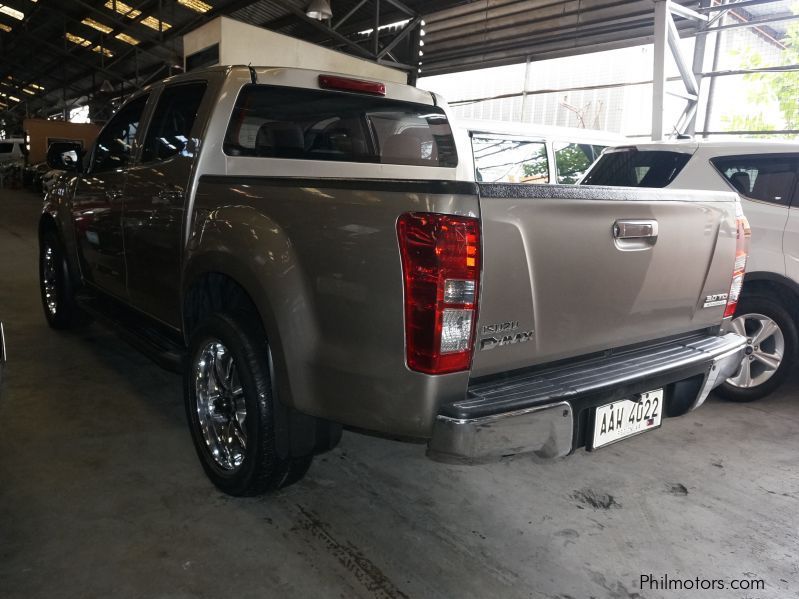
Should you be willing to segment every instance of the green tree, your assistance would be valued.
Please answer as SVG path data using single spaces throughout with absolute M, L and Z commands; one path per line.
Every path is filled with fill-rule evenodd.
M 747 85 L 747 97 L 750 103 L 756 105 L 764 105 L 774 102 L 778 105 L 784 121 L 784 129 L 799 129 L 799 71 L 785 71 L 784 72 L 748 73 L 743 78 Z M 727 130 L 773 130 L 779 128 L 772 123 L 768 123 L 762 114 L 754 114 L 736 115 L 722 119 Z M 799 64 L 799 23 L 793 21 L 787 26 L 785 38 L 781 41 L 785 46 L 781 53 L 779 66 Z M 741 64 L 742 69 L 753 69 L 767 66 L 759 53 L 747 49 L 738 53 L 746 57 Z M 793 14 L 799 14 L 799 3 L 792 7 Z

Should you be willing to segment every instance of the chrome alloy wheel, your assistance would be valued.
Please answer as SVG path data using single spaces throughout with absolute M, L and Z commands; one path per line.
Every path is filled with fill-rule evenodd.
M 42 259 L 42 285 L 46 307 L 51 316 L 55 316 L 58 310 L 56 264 L 56 257 L 53 247 L 48 245 L 43 247 L 41 261 Z
M 750 388 L 758 386 L 764 383 L 776 373 L 782 361 L 785 350 L 785 342 L 783 334 L 777 323 L 767 316 L 756 313 L 750 313 L 735 317 L 731 323 L 733 332 L 746 337 L 747 341 L 744 357 L 736 374 L 727 379 L 727 383 L 735 387 L 744 388 Z
M 245 423 L 247 414 L 244 394 L 233 356 L 219 340 L 213 340 L 208 342 L 197 356 L 193 368 L 197 415 L 202 435 L 209 452 L 218 466 L 227 471 L 236 471 L 242 464 L 246 454 L 247 438 Z

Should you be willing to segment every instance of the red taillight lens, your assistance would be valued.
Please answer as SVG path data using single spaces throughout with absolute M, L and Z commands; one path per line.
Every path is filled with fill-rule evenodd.
M 480 235 L 479 220 L 472 218 L 430 213 L 407 213 L 398 219 L 398 236 L 404 276 L 406 349 L 408 368 L 433 375 L 465 370 L 470 367 L 476 325 L 480 267 Z
M 743 285 L 746 264 L 748 256 L 749 240 L 751 236 L 751 229 L 748 221 L 744 215 L 739 203 L 737 210 L 736 219 L 737 232 L 736 253 L 732 281 L 724 314 L 724 318 L 728 318 L 734 315 Z

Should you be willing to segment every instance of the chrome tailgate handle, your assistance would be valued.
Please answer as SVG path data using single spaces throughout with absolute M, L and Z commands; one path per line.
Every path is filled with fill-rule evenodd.
M 613 226 L 613 235 L 615 239 L 631 239 L 654 238 L 658 237 L 658 224 L 656 220 L 617 220 Z

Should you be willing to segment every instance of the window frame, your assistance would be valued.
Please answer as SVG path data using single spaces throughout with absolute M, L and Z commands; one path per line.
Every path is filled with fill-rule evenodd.
M 586 167 L 575 180 L 573 183 L 561 183 L 558 159 L 558 152 L 570 146 L 588 146 L 592 148 L 592 154 L 595 147 L 601 145 L 593 142 L 583 142 L 574 140 L 552 139 L 552 156 L 555 167 L 554 172 L 554 183 L 561 185 L 577 185 L 585 174 L 589 171 L 591 167 L 601 156 L 603 152 L 599 153 L 598 157 L 589 162 Z M 559 150 L 557 147 L 558 145 L 563 145 Z M 609 147 L 607 144 L 603 150 Z
M 112 116 L 97 136 L 93 146 L 89 162 L 88 174 L 100 174 L 114 172 L 129 168 L 137 164 L 142 143 L 142 138 L 149 125 L 149 117 L 152 110 L 153 99 L 158 96 L 157 91 L 151 90 L 147 90 L 131 98 L 121 106 L 119 110 Z M 96 161 L 99 142 L 103 135 L 113 122 L 116 117 L 133 103 L 140 100 L 141 98 L 145 98 L 138 126 L 134 140 L 134 146 L 129 161 L 124 165 L 111 168 L 103 169 L 98 170 Z
M 539 183 L 517 182 L 518 184 L 529 185 L 543 185 L 550 184 L 552 180 L 552 158 L 551 145 L 546 138 L 538 136 L 533 136 L 517 135 L 479 130 L 469 130 L 470 147 L 475 179 L 477 178 L 478 168 L 474 145 L 475 138 L 527 143 L 534 143 L 542 145 L 547 168 L 546 181 Z M 508 182 L 498 182 L 511 184 Z
M 161 100 L 165 92 L 172 89 L 189 85 L 204 85 L 203 94 L 198 105 L 197 114 L 191 128 L 190 135 L 195 132 L 202 115 L 202 108 L 207 99 L 210 86 L 208 79 L 193 79 L 164 85 L 151 95 L 151 99 L 148 103 L 150 107 L 146 123 L 141 140 L 137 142 L 137 150 L 135 160 L 131 162 L 128 166 L 145 166 L 159 164 L 163 164 L 173 160 L 181 154 L 179 153 L 174 155 L 166 159 L 156 159 L 144 161 L 144 154 L 147 138 L 154 123 Z
M 672 149 L 655 149 L 649 148 L 641 149 L 637 146 L 633 145 L 631 146 L 609 146 L 605 148 L 599 157 L 583 175 L 578 182 L 581 185 L 623 187 L 629 187 L 645 189 L 663 189 L 667 188 L 674 183 L 691 161 L 696 151 L 687 152 L 683 152 Z M 623 185 L 617 182 L 598 182 L 587 180 L 595 171 L 596 166 L 603 160 L 610 159 L 610 157 L 618 154 L 670 154 L 674 160 L 678 156 L 684 158 L 684 162 L 680 165 L 676 173 L 662 185 L 658 186 L 644 186 L 639 184 L 644 180 L 655 165 L 650 163 L 647 171 L 641 179 L 637 181 L 635 185 Z
M 248 83 L 241 86 L 237 93 L 230 113 L 227 117 L 221 144 L 222 153 L 226 158 L 289 161 L 300 161 L 304 163 L 375 165 L 394 167 L 431 168 L 439 168 L 455 171 L 460 164 L 461 158 L 458 151 L 457 132 L 446 111 L 440 106 L 431 103 L 431 105 L 394 98 L 378 98 L 361 94 L 287 85 L 277 85 L 265 83 Z M 399 105 L 406 105 L 418 110 L 417 118 L 426 112 L 434 111 L 441 117 L 445 119 L 450 131 L 452 143 L 452 162 L 447 164 L 437 163 L 424 164 L 399 162 L 382 162 L 382 150 L 378 142 L 374 125 L 369 123 L 369 118 L 362 118 L 365 134 L 364 141 L 374 160 L 361 160 L 326 158 L 319 156 L 296 157 L 274 156 L 261 156 L 246 154 L 241 155 L 228 152 L 228 137 L 236 119 L 242 98 L 250 89 L 264 89 L 283 90 L 333 95 L 345 97 L 367 98 L 372 100 L 389 102 Z
M 731 190 L 747 200 L 774 206 L 789 208 L 795 206 L 799 206 L 799 174 L 799 152 L 770 152 L 766 153 L 735 154 L 717 155 L 707 159 L 712 168 Z M 780 202 L 753 197 L 739 191 L 724 174 L 723 170 L 717 163 L 717 161 L 746 160 L 770 160 L 776 159 L 791 160 L 794 162 L 794 180 L 792 186 L 784 202 Z

